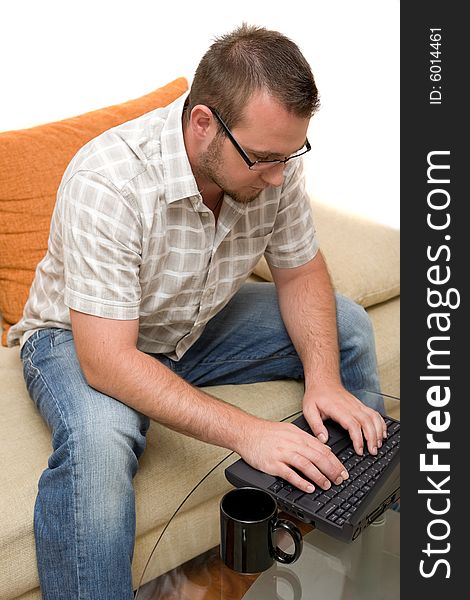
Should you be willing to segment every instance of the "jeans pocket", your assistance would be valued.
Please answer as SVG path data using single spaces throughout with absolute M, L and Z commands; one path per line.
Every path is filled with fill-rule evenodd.
M 34 346 L 31 342 L 30 344 L 31 338 L 23 345 L 21 356 L 23 367 L 23 375 L 28 391 L 30 391 L 31 386 L 40 373 L 38 368 L 33 363 Z
M 50 352 L 52 341 L 51 342 L 52 329 L 47 328 L 38 330 L 31 334 L 24 344 L 21 351 L 21 358 L 23 365 L 23 374 L 27 388 L 31 396 L 31 389 L 37 380 L 41 373 L 41 369 L 42 357 L 47 356 Z

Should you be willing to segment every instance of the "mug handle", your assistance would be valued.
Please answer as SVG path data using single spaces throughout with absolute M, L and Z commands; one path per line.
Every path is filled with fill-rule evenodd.
M 303 544 L 302 534 L 296 525 L 290 521 L 283 519 L 277 519 L 272 529 L 272 534 L 281 529 L 287 532 L 291 537 L 294 543 L 295 548 L 293 553 L 289 554 L 285 552 L 277 546 L 273 548 L 273 554 L 275 559 L 279 562 L 285 564 L 289 564 L 295 562 L 301 555 Z

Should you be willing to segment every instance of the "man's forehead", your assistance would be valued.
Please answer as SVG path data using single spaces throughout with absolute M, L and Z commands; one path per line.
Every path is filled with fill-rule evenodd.
M 262 155 L 267 154 L 274 157 L 278 156 L 282 158 L 293 153 L 303 147 L 305 143 L 308 125 L 310 120 L 299 117 L 289 112 L 281 105 L 279 101 L 265 93 L 259 93 L 252 96 L 246 106 L 241 120 L 233 129 L 234 133 L 240 137 L 240 143 L 244 142 L 246 150 Z
M 253 93 L 249 98 L 242 112 L 241 123 L 250 123 L 274 115 L 290 114 L 288 112 L 281 102 L 266 91 L 263 90 Z

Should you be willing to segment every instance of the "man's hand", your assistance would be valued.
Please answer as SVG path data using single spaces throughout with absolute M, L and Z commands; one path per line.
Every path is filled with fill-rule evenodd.
M 314 434 L 322 441 L 327 442 L 327 430 L 323 423 L 326 418 L 330 418 L 337 422 L 349 432 L 356 453 L 362 455 L 364 448 L 364 438 L 365 438 L 369 452 L 375 455 L 387 436 L 387 428 L 382 416 L 376 411 L 366 406 L 340 385 L 334 387 L 330 386 L 305 392 L 303 403 L 303 412 Z
M 347 479 L 348 475 L 343 465 L 336 457 L 329 447 L 322 443 L 314 437 L 292 424 L 273 422 L 257 419 L 246 431 L 239 454 L 252 466 L 262 471 L 282 478 L 294 486 L 306 492 L 311 492 L 315 489 L 311 482 L 325 490 L 331 487 L 331 482 L 338 484 Z

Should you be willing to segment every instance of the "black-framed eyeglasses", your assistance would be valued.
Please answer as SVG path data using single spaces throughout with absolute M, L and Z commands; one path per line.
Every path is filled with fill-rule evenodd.
M 265 160 L 258 160 L 252 161 L 244 150 L 237 141 L 230 130 L 221 117 L 215 108 L 209 106 L 208 107 L 214 115 L 226 134 L 233 145 L 244 161 L 248 166 L 250 170 L 258 171 L 262 171 L 270 169 L 281 163 L 285 164 L 290 160 L 302 156 L 311 150 L 311 146 L 307 138 L 303 147 L 295 153 L 283 159 Z

